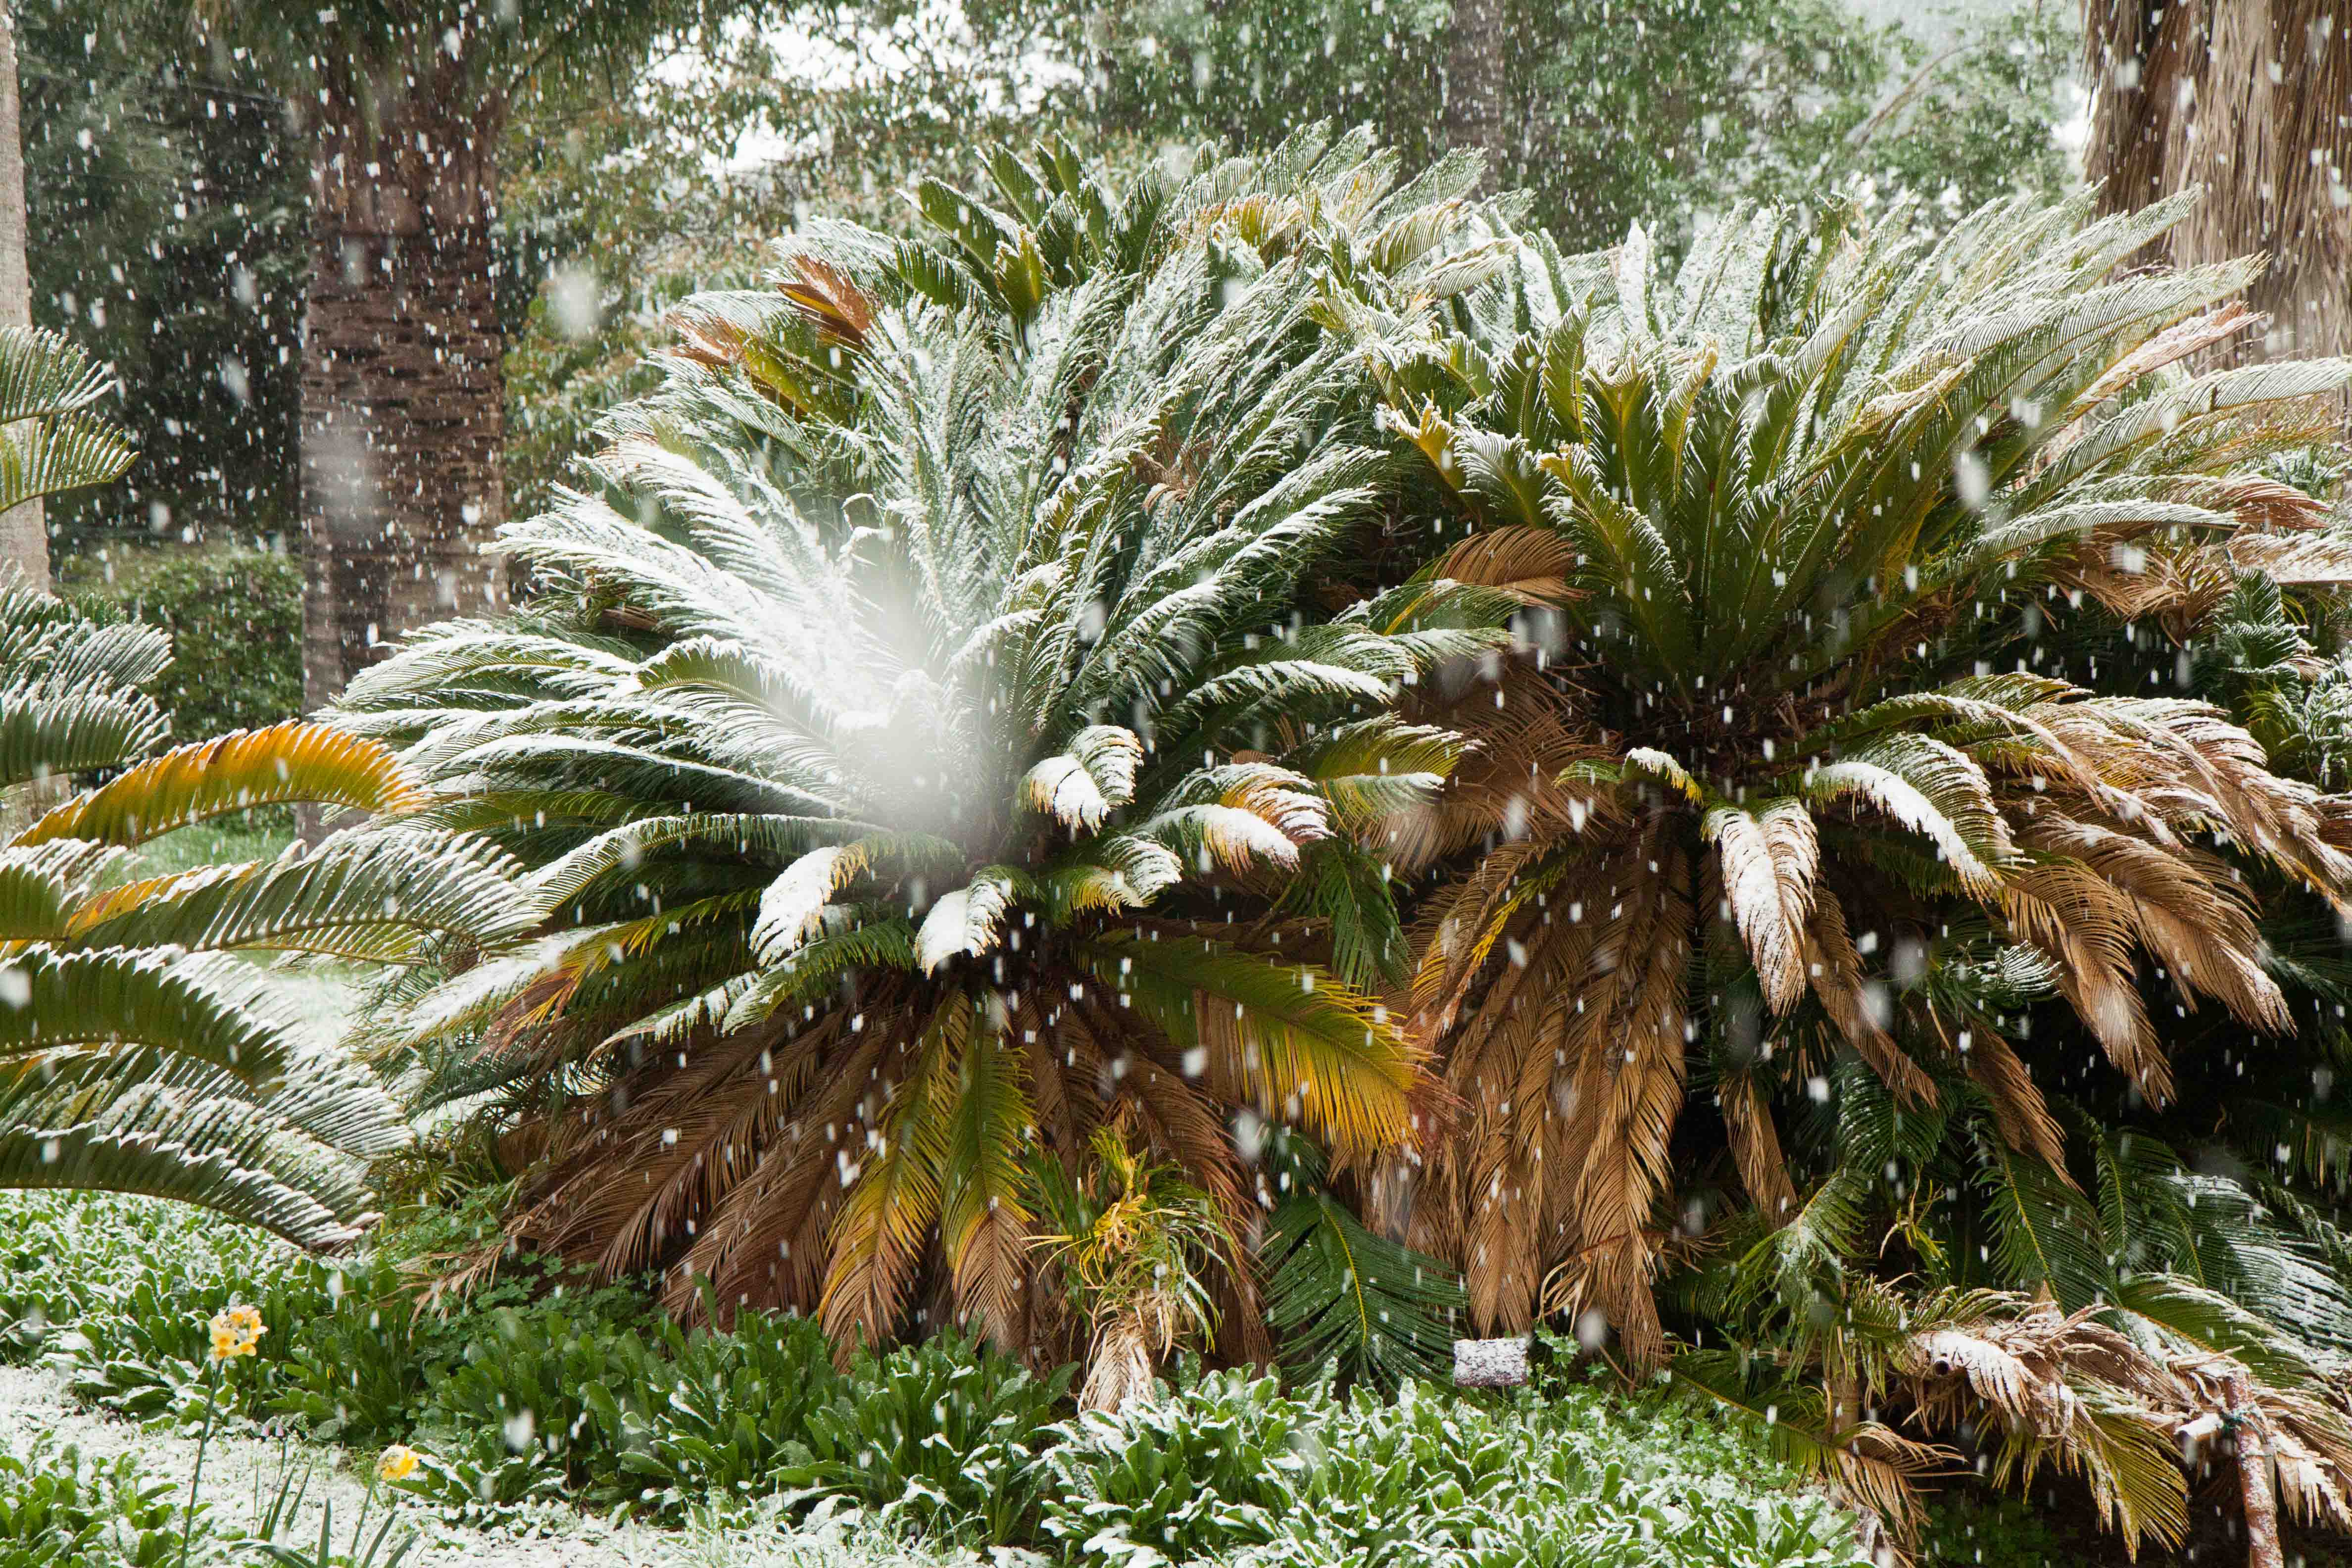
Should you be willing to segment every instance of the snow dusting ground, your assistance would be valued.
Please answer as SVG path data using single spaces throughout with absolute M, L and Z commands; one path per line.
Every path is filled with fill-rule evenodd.
M 625 1524 L 615 1527 L 568 1510 L 550 1509 L 525 1530 L 493 1532 L 450 1526 L 432 1513 L 404 1504 L 401 1510 L 420 1539 L 403 1568 L 450 1568 L 458 1564 L 530 1568 L 929 1568 L 972 1560 L 912 1553 L 873 1536 L 848 1531 L 790 1531 L 779 1529 L 677 1531 Z M 217 1432 L 206 1451 L 203 1496 L 216 1526 L 247 1527 L 278 1490 L 285 1466 L 316 1466 L 294 1538 L 315 1542 L 321 1509 L 331 1503 L 335 1518 L 333 1542 L 341 1550 L 366 1494 L 364 1485 L 340 1450 Z M 157 1431 L 75 1405 L 67 1398 L 60 1378 L 47 1369 L 0 1366 L 0 1441 L 23 1447 L 43 1433 L 98 1458 L 132 1452 L 151 1479 L 171 1481 L 183 1498 L 197 1448 L 194 1437 Z

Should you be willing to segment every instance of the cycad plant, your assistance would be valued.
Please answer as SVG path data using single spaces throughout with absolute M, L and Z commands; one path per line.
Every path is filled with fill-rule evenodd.
M 1818 1472 L 1906 1543 L 1918 1524 L 1921 1484 L 1974 1469 L 1998 1486 L 2031 1486 L 2045 1469 L 2072 1479 L 2103 1526 L 2138 1545 L 2178 1546 L 2189 1531 L 2190 1491 L 2218 1467 L 2254 1463 L 2274 1475 L 2284 1511 L 2303 1523 L 2340 1531 L 2352 1527 L 2352 1421 L 2338 1388 L 2348 1310 L 2343 1283 L 2230 1181 L 2189 1173 L 2163 1146 L 2135 1133 L 2099 1136 L 2095 1214 L 2036 1237 L 2055 1256 L 2064 1284 L 2040 1296 L 1954 1283 L 1951 1260 L 1931 1254 L 1916 1275 L 1885 1279 L 1884 1257 L 1919 1241 L 1931 1226 L 1885 1226 L 1859 1163 L 1827 1179 L 1782 1226 L 1736 1225 L 1689 1284 L 1713 1348 L 1685 1349 L 1673 1363 L 1676 1379 L 1727 1404 L 1770 1416 L 1773 1444 L 1800 1467 Z M 2031 1184 L 2053 1194 L 2067 1178 L 2045 1170 Z
M 533 937 L 484 949 L 380 1037 L 388 1061 L 414 1061 L 432 1095 L 473 1097 L 539 1171 L 517 1232 L 619 1271 L 669 1266 L 678 1304 L 814 1305 L 842 1342 L 887 1338 L 935 1306 L 1011 1346 L 1030 1336 L 1033 1153 L 1083 1170 L 1095 1130 L 1118 1114 L 1138 1150 L 1213 1198 L 1230 1242 L 1226 1333 L 1242 1349 L 1263 1341 L 1239 1247 L 1254 1202 L 1246 1161 L 1271 1122 L 1292 1121 L 1347 1159 L 1406 1140 L 1421 1062 L 1367 988 L 1407 959 L 1381 873 L 1359 838 L 1435 789 L 1457 752 L 1453 737 L 1386 710 L 1404 682 L 1496 643 L 1498 597 L 1423 584 L 1327 607 L 1307 590 L 1357 571 L 1398 458 L 1374 431 L 1366 381 L 1317 312 L 1357 268 L 1440 295 L 1475 280 L 1439 247 L 1475 166 L 1399 185 L 1392 163 L 1318 132 L 1274 155 L 1117 191 L 1066 158 L 994 161 L 999 201 L 927 187 L 940 239 L 908 243 L 819 223 L 782 252 L 774 291 L 698 300 L 663 391 L 615 416 L 579 491 L 502 537 L 541 589 L 526 615 L 440 628 L 353 683 L 341 722 L 395 742 L 438 797 L 407 820 L 481 830 L 528 865 Z
M 315 1247 L 348 1240 L 365 1203 L 362 1162 L 407 1140 L 405 1121 L 371 1077 L 311 1040 L 246 953 L 321 953 L 372 960 L 404 960 L 446 931 L 497 930 L 520 905 L 493 849 L 418 831 L 352 838 L 267 864 L 214 866 L 164 877 L 137 877 L 135 847 L 207 818 L 299 802 L 370 812 L 395 811 L 416 794 L 387 749 L 320 726 L 295 722 L 154 752 L 169 724 L 143 690 L 169 663 L 169 639 L 142 625 L 100 626 L 20 583 L 0 584 L 0 783 L 18 820 L 0 847 L 0 1186 L 100 1188 L 193 1201 Z M 110 481 L 131 460 L 120 437 L 89 409 L 112 384 L 68 342 L 46 333 L 0 331 L 0 501 Z M 68 780 L 98 773 L 109 782 L 59 801 Z
M 1081 1410 L 1113 1410 L 1150 1390 L 1156 1368 L 1181 1345 L 1195 1346 L 1213 1337 L 1218 1315 L 1206 1280 L 1219 1254 L 1231 1250 L 1224 1218 L 1206 1194 L 1178 1178 L 1172 1165 L 1155 1162 L 1131 1148 L 1120 1118 L 1096 1127 L 1083 1169 L 1076 1174 L 1054 1154 L 1038 1159 L 1033 1168 L 1041 1219 L 1057 1227 L 1035 1237 L 1059 1278 L 1071 1315 L 1084 1324 L 1089 1338 L 1087 1379 L 1077 1397 Z
M 1565 258 L 1531 243 L 1508 282 L 1467 297 L 1381 368 L 1394 427 L 1423 453 L 1454 543 L 1438 571 L 1538 599 L 1527 655 L 1470 690 L 1433 695 L 1426 717 L 1469 730 L 1484 747 L 1399 853 L 1445 873 L 1426 905 L 1413 1017 L 1467 1112 L 1420 1196 L 1416 1234 L 1464 1264 L 1478 1319 L 1508 1329 L 1555 1309 L 1610 1327 L 1643 1363 L 1666 1348 L 1651 1281 L 1711 1217 L 1677 1196 L 1677 1166 L 1727 1148 L 1747 1201 L 1780 1224 L 1819 1173 L 1788 1152 L 1789 1120 L 1831 1100 L 1833 1061 L 1859 1058 L 1885 1095 L 1977 1152 L 1970 1166 L 2001 1202 L 2021 1162 L 2063 1173 L 2063 1132 L 2017 1037 L 2037 1000 L 2054 994 L 2141 1103 L 2163 1102 L 2173 1082 L 2156 1017 L 2215 1005 L 2253 1030 L 2284 1031 L 2289 1014 L 2256 926 L 2256 879 L 2283 878 L 2339 902 L 2352 884 L 2352 827 L 2339 802 L 2269 770 L 2262 749 L 2219 709 L 2051 656 L 2052 624 L 2105 614 L 2128 641 L 2186 636 L 2250 574 L 2294 584 L 2343 581 L 2352 554 L 2305 496 L 2247 465 L 2328 433 L 2346 364 L 2309 361 L 2195 375 L 2183 363 L 2255 325 L 2233 300 L 2254 264 L 2123 274 L 2117 265 L 2183 216 L 2186 201 L 2093 223 L 2084 205 L 1997 205 L 1935 243 L 1864 226 L 1851 209 L 1734 216 L 1661 289 L 1640 237 L 1604 258 Z M 1677 1144 L 1695 1088 L 1706 1112 Z
M 114 388 L 114 379 L 77 345 L 58 334 L 22 328 L 0 329 L 0 511 L 51 495 L 113 481 L 126 470 L 136 454 L 122 434 L 96 411 L 96 405 Z

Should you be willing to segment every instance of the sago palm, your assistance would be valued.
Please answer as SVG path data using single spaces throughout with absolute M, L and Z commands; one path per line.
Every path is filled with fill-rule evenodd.
M 667 1265 L 685 1310 L 707 1279 L 722 1304 L 816 1306 L 841 1340 L 892 1336 L 932 1301 L 1007 1344 L 1025 1343 L 1033 1303 L 1031 1152 L 1079 1167 L 1106 1118 L 1214 1199 L 1237 1247 L 1255 1205 L 1247 1159 L 1269 1121 L 1293 1121 L 1343 1157 L 1363 1157 L 1409 1136 L 1419 1058 L 1364 986 L 1406 959 L 1381 870 L 1355 837 L 1435 788 L 1456 754 L 1452 736 L 1386 712 L 1402 682 L 1495 642 L 1498 597 L 1416 585 L 1324 615 L 1302 595 L 1368 533 L 1394 467 L 1349 352 L 1314 319 L 1343 236 L 1381 237 L 1378 266 L 1441 293 L 1452 188 L 1397 185 L 1392 164 L 1319 135 L 1271 158 L 1119 193 L 1073 170 L 997 163 L 1009 208 L 927 192 L 946 241 L 915 246 L 824 224 L 783 250 L 774 291 L 698 300 L 663 391 L 616 416 L 579 492 L 502 537 L 541 589 L 523 616 L 442 627 L 355 682 L 341 721 L 394 742 L 440 798 L 409 818 L 486 832 L 526 862 L 540 925 L 528 943 L 489 944 L 381 1040 L 448 1095 L 474 1096 L 540 1165 L 520 1232 L 618 1271 Z M 1245 1346 L 1262 1339 L 1243 1267 L 1223 1324 Z
M 1774 1445 L 1799 1466 L 1817 1472 L 1907 1543 L 1918 1521 L 1921 1484 L 1974 1468 L 1998 1485 L 2031 1485 L 2044 1468 L 2074 1479 L 2103 1525 L 2136 1549 L 2150 1541 L 2177 1546 L 2187 1533 L 2191 1485 L 2219 1458 L 2219 1416 L 2252 1423 L 2274 1468 L 2286 1511 L 2304 1522 L 2340 1531 L 2352 1526 L 2352 1421 L 2337 1386 L 2344 1358 L 2326 1340 L 2347 1321 L 2343 1287 L 2224 1179 L 2187 1174 L 2162 1147 L 2127 1134 L 2108 1138 L 2095 1188 L 2099 1218 L 2060 1238 L 2070 1288 L 2095 1278 L 2101 1294 L 2080 1302 L 1960 1285 L 1948 1279 L 1881 1279 L 1888 1237 L 1872 1215 L 1868 1181 L 1853 1169 L 1830 1178 L 1777 1229 L 1752 1220 L 1718 1249 L 1698 1277 L 1712 1349 L 1686 1349 L 1672 1365 L 1676 1380 L 1770 1419 Z
M 0 844 L 0 1186 L 115 1189 L 195 1202 L 315 1247 L 346 1240 L 365 1201 L 362 1163 L 406 1141 L 405 1121 L 366 1072 L 316 1045 L 247 954 L 309 952 L 373 960 L 404 960 L 449 930 L 496 930 L 520 905 L 492 849 L 417 831 L 349 837 L 270 863 L 215 866 L 163 877 L 136 878 L 136 846 L 211 817 L 299 802 L 370 812 L 395 811 L 415 794 L 388 749 L 319 726 L 294 722 L 150 754 L 167 738 L 168 721 L 142 690 L 170 662 L 169 639 L 145 626 L 98 626 L 57 600 L 15 583 L 0 584 L 0 787 L 14 792 L 16 824 Z M 6 504 L 116 478 L 133 454 L 89 408 L 112 384 L 63 339 L 23 331 L 0 334 L 0 498 Z M 72 776 L 107 773 L 109 783 L 39 809 Z
M 1675 1237 L 1675 1132 L 1695 1083 L 1706 1089 L 1748 1198 L 1772 1220 L 1794 1211 L 1796 1193 L 1774 1107 L 1827 1099 L 1832 1058 L 1851 1051 L 1905 1105 L 1980 1108 L 1993 1151 L 2055 1164 L 2059 1128 L 2010 1033 L 2032 999 L 2055 991 L 2140 1098 L 2161 1102 L 2172 1083 L 2146 984 L 2165 982 L 2164 1011 L 2216 1005 L 2254 1029 L 2283 1031 L 2288 1012 L 2265 962 L 2246 868 L 2265 868 L 2340 902 L 2352 877 L 2352 827 L 2338 802 L 2272 773 L 2259 746 L 2216 708 L 2147 688 L 2105 693 L 2097 661 L 2062 667 L 2040 640 L 2053 619 L 2105 612 L 2137 639 L 2188 631 L 2248 573 L 2288 582 L 2342 581 L 2352 555 L 2300 491 L 2246 471 L 2252 458 L 2325 435 L 2347 365 L 2315 361 L 2191 375 L 2183 362 L 2256 324 L 2232 300 L 2254 264 L 2139 274 L 2116 268 L 2186 210 L 2184 202 L 2093 223 L 2080 205 L 1991 207 L 1936 243 L 1863 227 L 1853 213 L 1735 216 L 1661 289 L 1643 244 L 1581 259 L 1528 246 L 1512 278 L 1428 317 L 1419 351 L 1393 346 L 1409 301 L 1358 323 L 1381 338 L 1392 426 L 1423 454 L 1446 516 L 1467 529 L 1437 570 L 1528 596 L 1530 655 L 1427 700 L 1426 718 L 1471 729 L 1484 746 L 1397 854 L 1449 871 L 1428 900 L 1413 1013 L 1467 1112 L 1424 1187 L 1418 1233 L 1463 1262 L 1481 1320 L 1517 1328 L 1545 1309 L 1599 1313 L 1643 1360 L 1664 1351 L 1650 1284 Z

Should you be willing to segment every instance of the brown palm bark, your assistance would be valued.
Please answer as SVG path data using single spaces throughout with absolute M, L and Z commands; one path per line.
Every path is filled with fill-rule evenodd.
M 1494 191 L 1501 173 L 1510 128 L 1508 70 L 1507 58 L 1507 0 L 1454 0 L 1450 27 L 1444 98 L 1444 132 L 1448 148 L 1478 147 L 1489 153 L 1487 169 L 1481 189 Z
M 2268 1437 L 2248 1374 L 2239 1370 L 2225 1378 L 2225 1393 L 2237 1420 L 2236 1447 L 2248 1543 L 2248 1568 L 2284 1568 Z
M 505 599 L 505 564 L 482 552 L 504 516 L 502 330 L 496 310 L 490 227 L 496 205 L 495 153 L 506 107 L 446 59 L 390 89 L 353 79 L 330 82 L 314 139 L 315 248 L 305 316 L 301 392 L 305 700 L 315 710 L 403 637 L 442 618 L 492 613 Z
M 2272 258 L 2267 273 L 2249 292 L 2250 302 L 2272 318 L 2261 349 L 2273 358 L 2352 353 L 2352 298 L 2345 282 L 2352 261 L 2352 132 L 2345 117 L 2352 97 L 2352 14 L 2339 15 L 2332 0 L 2179 0 L 2158 6 L 2143 0 L 2085 0 L 2088 79 L 2095 94 L 2086 172 L 2108 211 L 2127 211 L 2195 185 L 2207 191 L 2196 212 L 2166 238 L 2162 259 L 2190 266 L 2261 252 Z
M 0 327 L 29 328 L 32 324 L 27 247 L 26 199 L 20 123 L 20 104 L 14 13 L 9 0 L 0 0 Z M 33 585 L 46 589 L 49 580 L 45 511 L 37 499 L 0 513 L 0 575 L 13 568 Z

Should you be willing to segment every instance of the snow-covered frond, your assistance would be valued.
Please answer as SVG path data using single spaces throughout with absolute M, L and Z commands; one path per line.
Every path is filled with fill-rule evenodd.
M 1813 910 L 1813 881 L 1819 868 L 1820 847 L 1811 816 L 1801 802 L 1784 800 L 1769 804 L 1760 812 L 1732 805 L 1717 805 L 1702 823 L 1702 835 L 1713 842 L 1720 860 L 1724 896 L 1746 943 L 1769 1005 L 1778 1012 L 1789 1011 L 1806 993 L 1807 926 Z
M 1002 940 L 1003 924 L 1016 899 L 1031 889 L 1027 873 L 1003 865 L 980 868 L 963 886 L 941 894 L 926 914 L 917 932 L 917 959 L 926 972 L 937 971 L 953 958 L 984 954 Z
M 605 831 L 562 857 L 531 871 L 524 881 L 533 901 L 544 914 L 551 914 L 617 878 L 633 878 L 647 855 L 668 848 L 693 846 L 740 859 L 785 868 L 817 844 L 870 832 L 870 826 L 824 817 L 798 817 L 778 814 L 704 812 L 640 818 Z
M 1118 726 L 1087 726 L 1073 737 L 1066 751 L 1039 761 L 1023 777 L 1021 795 L 1024 806 L 1050 816 L 1072 829 L 1090 832 L 1099 826 L 1110 810 L 1133 799 L 1136 773 L 1144 754 L 1141 742 L 1131 731 Z

